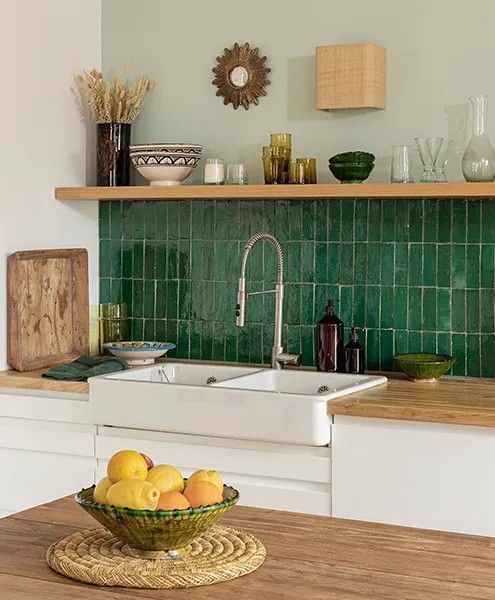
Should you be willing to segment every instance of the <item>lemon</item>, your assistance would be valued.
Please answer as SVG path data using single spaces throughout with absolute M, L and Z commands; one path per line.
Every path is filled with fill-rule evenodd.
M 148 473 L 148 467 L 145 458 L 138 452 L 134 450 L 123 450 L 114 454 L 109 461 L 107 467 L 107 475 L 112 484 L 125 479 L 145 480 Z
M 205 481 L 214 484 L 219 490 L 223 494 L 224 483 L 222 479 L 216 470 L 198 470 L 189 477 L 187 481 L 187 485 L 191 484 Z
M 165 464 L 161 464 L 154 467 L 147 472 L 147 481 L 151 483 L 158 488 L 161 493 L 174 491 L 178 492 L 182 492 L 184 488 L 183 478 L 180 472 L 173 466 Z
M 108 504 L 118 507 L 128 508 L 138 510 L 156 510 L 160 496 L 159 490 L 153 485 L 147 481 L 131 479 L 121 480 L 111 486 L 107 493 L 106 499 Z
M 106 495 L 109 488 L 113 485 L 111 481 L 106 477 L 105 477 L 99 481 L 95 488 L 93 492 L 93 500 L 98 503 L 102 504 L 106 504 Z

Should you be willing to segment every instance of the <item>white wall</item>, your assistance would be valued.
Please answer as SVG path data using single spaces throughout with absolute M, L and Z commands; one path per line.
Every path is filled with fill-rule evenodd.
M 448 166 L 452 179 L 461 180 L 460 159 L 466 142 L 467 96 L 488 93 L 489 133 L 495 143 L 495 79 L 493 75 L 495 4 L 493 0 L 359 0 L 310 0 L 303 2 L 280 0 L 217 0 L 182 2 L 142 0 L 137 11 L 135 0 L 106 0 L 103 4 L 103 62 L 105 70 L 113 70 L 130 62 L 133 72 L 146 72 L 157 81 L 157 85 L 133 131 L 133 143 L 174 140 L 204 143 L 206 156 L 219 156 L 231 161 L 241 160 L 247 163 L 251 182 L 262 180 L 261 146 L 267 143 L 269 132 L 292 131 L 295 156 L 317 156 L 320 182 L 332 180 L 327 165 L 328 158 L 339 151 L 364 149 L 374 152 L 378 160 L 371 181 L 389 180 L 391 149 L 395 144 L 415 144 L 414 136 L 448 135 L 456 139 L 455 155 Z M 385 110 L 346 110 L 327 113 L 314 110 L 314 54 L 316 45 L 356 43 L 373 42 L 386 47 L 388 61 L 387 106 Z M 247 111 L 223 105 L 211 82 L 215 57 L 236 41 L 258 46 L 267 57 L 272 71 L 266 97 Z M 415 150 L 416 175 L 419 171 L 419 158 Z M 198 169 L 191 181 L 200 176 L 202 169 Z
M 25 0 L 13 2 L 1 1 L 3 27 L 0 36 L 0 52 L 2 67 L 2 91 L 0 95 L 0 111 L 2 123 L 0 144 L 0 369 L 6 368 L 6 256 L 15 250 L 64 247 L 85 247 L 89 250 L 90 272 L 90 304 L 97 303 L 97 244 L 98 238 L 97 203 L 62 204 L 54 199 L 54 188 L 59 185 L 84 185 L 93 178 L 91 126 L 86 140 L 86 126 L 81 122 L 71 91 L 73 73 L 101 65 L 101 0 Z

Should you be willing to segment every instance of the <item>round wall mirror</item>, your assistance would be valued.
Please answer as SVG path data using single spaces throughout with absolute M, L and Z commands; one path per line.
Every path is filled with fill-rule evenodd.
M 236 43 L 231 49 L 225 47 L 223 55 L 217 57 L 217 63 L 213 70 L 215 77 L 212 83 L 218 88 L 216 96 L 223 96 L 225 105 L 231 103 L 235 109 L 242 105 L 247 110 L 251 103 L 258 104 L 260 96 L 266 95 L 265 87 L 270 83 L 267 76 L 270 71 L 266 66 L 266 57 L 260 55 L 259 48 L 250 48 L 249 44 L 240 45 Z

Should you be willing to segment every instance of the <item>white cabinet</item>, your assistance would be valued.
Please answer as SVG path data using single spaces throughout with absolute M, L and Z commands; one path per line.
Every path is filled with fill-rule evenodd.
M 493 466 L 495 458 L 495 428 L 485 428 L 339 416 L 335 416 L 332 434 L 332 498 L 333 516 L 416 527 L 495 536 L 495 479 Z
M 84 422 L 64 422 L 60 418 L 69 418 L 80 421 L 84 421 L 87 409 L 83 399 L 54 398 L 46 395 L 18 394 L 9 392 L 9 394 L 0 394 L 0 472 L 1 476 L 0 517 L 23 510 L 77 491 L 93 482 L 95 474 L 94 444 L 96 427 Z M 17 414 L 23 417 L 1 416 Z
M 177 466 L 186 476 L 195 470 L 203 468 L 214 468 L 220 472 L 226 482 L 240 490 L 241 504 L 252 506 L 325 515 L 331 515 L 330 477 L 330 448 L 234 440 L 219 438 L 106 427 L 99 427 L 96 444 L 97 468 L 97 478 L 104 477 L 107 460 L 115 451 L 126 448 L 134 448 L 147 454 L 157 463 L 168 463 Z

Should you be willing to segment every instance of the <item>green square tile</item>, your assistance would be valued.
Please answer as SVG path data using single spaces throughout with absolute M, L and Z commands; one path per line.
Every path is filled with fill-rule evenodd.
M 326 274 L 326 283 L 333 284 L 338 284 L 340 280 L 340 258 L 341 244 L 334 242 L 330 242 L 328 245 L 328 251 L 326 265 L 327 269 Z
M 384 329 L 393 328 L 395 315 L 394 312 L 394 288 L 390 286 L 381 286 L 381 299 L 380 322 L 380 328 Z
M 437 323 L 437 293 L 435 289 L 429 288 L 425 288 L 423 291 L 423 308 L 422 331 L 435 331 Z
M 301 308 L 300 285 L 296 284 L 287 284 L 285 287 L 285 315 L 284 322 L 290 325 L 297 324 L 300 322 Z
M 122 224 L 121 207 L 122 203 L 118 201 L 111 201 L 110 204 L 110 236 L 112 240 L 120 240 L 122 236 Z
M 133 245 L 133 278 L 142 278 L 144 274 L 144 245 L 142 241 L 135 241 Z
M 187 321 L 178 321 L 178 325 L 177 330 L 178 331 L 177 344 L 178 356 L 181 358 L 190 358 L 190 323 Z
M 470 200 L 467 204 L 467 243 L 479 243 L 481 240 L 481 200 Z
M 158 280 L 156 283 L 156 287 L 155 296 L 156 300 L 155 305 L 155 313 L 157 319 L 165 319 L 167 314 L 167 282 L 163 280 Z
M 226 264 L 226 241 L 216 241 L 214 244 L 214 278 L 219 281 L 226 281 L 227 277 Z
M 229 322 L 225 324 L 225 360 L 230 361 L 237 361 L 237 339 L 238 329 L 233 322 Z
M 479 377 L 481 374 L 480 349 L 480 337 L 477 333 L 476 335 L 468 334 L 466 337 L 466 351 L 467 359 L 466 372 L 475 377 Z
M 316 242 L 315 245 L 315 283 L 327 283 L 327 254 L 328 246 L 326 242 Z M 338 265 L 338 259 L 337 262 Z
M 197 360 L 201 358 L 201 351 L 202 329 L 202 323 L 198 321 L 192 321 L 190 325 L 190 343 L 189 350 L 190 358 Z M 229 357 L 228 360 L 236 360 L 234 359 Z
M 437 353 L 441 354 L 452 355 L 451 335 L 450 333 L 437 333 Z
M 435 286 L 437 282 L 437 246 L 434 244 L 427 244 L 429 243 L 423 245 L 423 286 Z
M 379 286 L 367 286 L 366 299 L 366 328 L 375 328 L 379 327 L 380 317 L 380 290 Z
M 133 318 L 131 321 L 131 339 L 135 341 L 144 341 L 144 319 L 140 318 Z
M 166 338 L 166 321 L 162 319 L 154 321 L 155 325 L 155 341 L 163 342 L 167 341 Z
M 167 238 L 168 223 L 167 210 L 167 202 L 162 201 L 156 203 L 155 207 L 156 229 L 156 239 L 161 240 L 166 240 Z
M 301 281 L 301 242 L 295 242 L 289 242 L 286 244 L 287 252 L 286 256 L 287 258 L 287 267 L 286 282 L 297 283 Z M 261 270 L 262 272 L 262 265 Z
M 106 278 L 100 277 L 99 288 L 99 295 L 100 303 L 106 303 L 110 302 L 110 279 Z
M 458 289 L 466 288 L 466 244 L 453 244 L 452 249 L 452 255 L 451 259 L 452 263 L 452 287 Z
M 155 298 L 156 296 L 155 281 L 151 280 L 144 280 L 143 299 L 143 316 L 146 318 L 153 319 L 155 316 Z
M 249 363 L 263 363 L 263 330 L 261 324 L 255 324 L 251 323 L 249 326 Z
M 354 280 L 355 284 L 362 285 L 366 283 L 367 279 L 367 273 L 368 257 L 367 248 L 365 243 L 355 243 L 354 246 Z M 393 278 L 393 264 L 391 270 Z M 338 245 L 337 250 L 338 252 Z
M 441 243 L 451 242 L 452 234 L 452 200 L 443 199 L 438 201 L 438 230 L 437 241 Z
M 145 242 L 144 251 L 144 279 L 156 279 L 156 257 L 155 246 L 153 242 Z
M 426 353 L 436 353 L 437 349 L 437 338 L 436 333 L 428 331 L 422 332 L 422 351 Z
M 366 244 L 367 252 L 367 283 L 372 284 L 377 284 L 380 282 L 381 260 L 381 253 L 382 247 L 380 243 L 373 242 L 369 242 Z
M 451 298 L 452 294 L 450 289 L 444 288 L 440 288 L 436 290 L 437 298 L 436 297 L 437 310 L 437 320 L 436 325 L 437 331 L 446 332 L 450 332 L 452 327 L 452 321 L 451 306 L 452 300 Z
M 366 356 L 366 368 L 369 370 L 379 370 L 380 366 L 380 352 L 379 335 L 377 330 L 373 329 L 367 329 L 366 332 L 365 348 Z
M 133 277 L 133 247 L 134 243 L 130 240 L 122 240 L 122 278 L 129 279 Z
M 100 277 L 104 278 L 110 276 L 111 266 L 111 243 L 109 240 L 105 240 L 101 239 L 99 245 L 99 269 Z
M 302 240 L 315 240 L 315 200 L 304 200 L 301 202 L 302 206 Z
M 388 243 L 384 243 L 381 247 L 380 274 L 380 281 L 382 285 L 393 285 L 394 281 L 395 248 L 394 244 Z
M 132 310 L 133 294 L 133 280 L 128 279 L 124 279 L 122 282 L 122 302 L 127 305 L 128 315 L 132 316 L 133 312 Z M 101 282 L 106 280 L 100 280 L 100 289 L 101 287 Z M 100 294 L 101 296 L 101 289 Z
M 156 210 L 155 212 L 156 202 L 147 202 L 144 211 L 144 236 L 146 240 L 152 240 L 156 239 L 156 228 L 157 224 L 156 217 Z
M 468 244 L 466 247 L 466 286 L 469 288 L 480 288 L 480 276 L 481 258 L 480 253 L 481 247 L 478 245 Z
M 423 246 L 420 244 L 416 244 L 412 243 L 414 244 L 410 244 L 409 253 L 409 275 L 408 280 L 410 286 L 417 286 L 422 285 L 423 281 Z
M 214 223 L 215 205 L 215 201 L 203 201 L 203 210 L 201 228 L 201 234 L 195 239 L 214 240 Z M 243 237 L 247 240 L 249 236 L 249 217 L 244 209 L 241 218 L 246 225 L 246 231 Z M 193 226 L 194 228 L 194 221 Z
M 136 240 L 140 240 L 144 239 L 144 222 L 145 218 L 144 214 L 145 206 L 145 202 L 133 202 L 133 238 Z
M 110 206 L 113 202 L 99 202 L 99 236 L 100 240 L 105 240 L 110 239 Z
M 409 210 L 408 201 L 404 200 L 395 200 L 395 240 L 398 242 L 409 242 Z
M 482 241 L 486 243 L 495 243 L 495 201 L 492 199 L 484 199 L 482 206 Z
M 121 210 L 122 220 L 122 235 L 123 239 L 130 240 L 133 238 L 133 201 L 128 201 L 126 202 L 122 202 Z
M 152 319 L 144 319 L 143 339 L 147 341 L 154 341 L 155 339 L 155 321 Z
M 313 241 L 303 241 L 301 244 L 301 281 L 304 282 L 313 283 L 315 280 L 315 245 Z
M 212 321 L 215 319 L 214 306 L 214 283 L 209 281 L 205 281 L 202 283 L 201 292 L 202 299 L 201 310 L 201 319 L 204 321 Z
M 233 319 L 235 304 L 234 297 L 230 303 L 228 301 L 228 288 L 226 283 L 222 282 L 215 282 L 214 287 L 214 298 L 215 316 L 215 320 L 222 321 Z
M 289 239 L 294 240 L 298 240 L 302 239 L 303 228 L 302 219 L 302 206 L 301 201 L 295 200 L 291 200 L 288 205 L 288 213 L 289 235 Z
M 170 279 L 167 283 L 167 316 L 166 314 L 168 320 L 176 320 L 178 316 L 178 282 Z
M 452 289 L 452 331 L 462 333 L 466 331 L 466 293 L 464 289 Z
M 424 225 L 423 238 L 425 242 L 432 242 L 437 241 L 438 233 L 438 200 L 434 199 L 426 199 L 424 202 Z
M 395 246 L 395 285 L 408 285 L 409 261 L 409 248 L 408 244 L 402 243 L 397 243 Z
M 408 352 L 408 332 L 404 330 L 394 330 L 394 354 L 403 354 Z M 394 366 L 394 370 L 398 370 L 395 368 Z
M 329 202 L 325 199 L 319 199 L 315 201 L 315 240 L 323 242 L 327 240 L 327 232 L 328 214 L 327 214 Z
M 395 241 L 395 200 L 384 200 L 382 204 L 382 230 L 381 237 L 382 241 Z
M 179 235 L 180 239 L 184 240 L 188 240 L 192 238 L 191 215 L 191 201 L 182 201 L 179 205 Z
M 408 290 L 408 327 L 410 330 L 421 331 L 422 325 L 423 291 L 421 288 L 415 287 L 410 287 Z
M 110 301 L 113 303 L 122 303 L 122 279 L 110 279 Z
M 423 336 L 422 332 L 418 331 L 409 331 L 408 338 L 408 353 L 415 353 L 422 352 L 423 346 L 423 339 L 422 341 Z
M 202 264 L 203 262 L 202 274 L 203 280 L 210 280 L 210 281 L 215 279 L 214 264 L 214 241 L 204 241 L 202 245 L 203 257 Z
M 352 324 L 353 310 L 353 286 L 340 286 L 340 292 L 339 303 L 336 311 L 340 319 L 348 326 Z M 304 323 L 309 325 L 309 322 Z M 304 307 L 301 308 L 304 310 Z
M 465 200 L 461 199 L 457 199 L 453 201 L 452 210 L 452 241 L 458 243 L 463 243 L 466 241 L 467 227 L 467 204 Z
M 341 242 L 352 242 L 354 238 L 354 201 L 349 199 L 345 200 L 342 200 L 341 209 Z
M 301 302 L 301 312 L 299 322 L 303 325 L 314 325 L 313 315 L 314 311 L 314 284 L 303 284 L 300 286 Z
M 132 305 L 132 317 L 137 319 L 144 317 L 144 284 L 143 280 L 133 280 Z
M 480 340 L 480 350 L 481 376 L 484 377 L 491 378 L 495 377 L 495 337 L 494 333 L 489 335 L 481 335 Z
M 213 339 L 212 356 L 213 360 L 220 361 L 225 361 L 225 324 L 223 323 L 215 322 L 213 330 Z
M 408 321 L 408 288 L 404 286 L 396 286 L 394 289 L 394 325 L 396 329 L 407 329 Z
M 495 287 L 495 245 L 491 244 L 483 244 L 481 247 L 481 255 L 480 278 L 480 285 L 485 288 Z
M 303 364 L 306 366 L 315 366 L 315 353 L 314 332 L 314 328 L 307 326 L 301 326 L 301 349 Z
M 480 290 L 472 290 L 468 289 L 466 292 L 466 331 L 469 333 L 479 333 L 480 329 Z
M 393 371 L 394 342 L 394 332 L 391 330 L 381 330 L 380 333 L 380 369 L 384 371 Z
M 446 244 L 439 244 L 437 247 L 437 285 L 440 287 L 451 287 L 451 246 Z
M 179 219 L 180 203 L 177 201 L 167 201 L 167 217 L 168 227 L 167 231 L 168 235 L 168 241 L 177 240 L 179 237 Z
M 354 288 L 354 304 L 353 302 L 354 313 L 352 323 L 350 323 L 362 328 L 364 327 L 366 318 L 366 287 L 361 285 L 355 285 Z
M 354 282 L 354 245 L 351 243 L 342 243 L 340 249 L 340 281 L 339 281 L 342 285 L 351 284 Z
M 153 242 L 155 249 L 155 275 L 157 279 L 165 279 L 167 276 L 167 242 L 163 240 Z
M 409 242 L 421 242 L 423 239 L 423 200 L 416 199 L 409 202 Z
M 191 294 L 192 296 L 191 282 L 186 280 L 180 280 L 178 287 L 178 318 L 182 320 L 186 319 L 190 319 L 191 315 Z
M 368 200 L 361 199 L 355 201 L 355 210 L 354 217 L 355 221 L 354 226 L 354 240 L 357 242 L 363 242 L 367 240 L 368 236 Z
M 494 289 L 480 289 L 480 331 L 484 333 L 493 333 L 495 330 L 495 293 Z
M 120 240 L 110 240 L 110 277 L 115 278 L 120 278 L 122 275 L 122 249 Z
M 328 213 L 328 226 L 327 230 L 328 234 L 328 241 L 340 241 L 341 237 L 341 225 L 342 221 L 341 217 L 342 213 L 342 200 L 329 200 Z
M 275 226 L 274 233 L 278 240 L 281 242 L 287 241 L 289 238 L 289 205 L 288 201 L 274 201 L 275 207 Z

